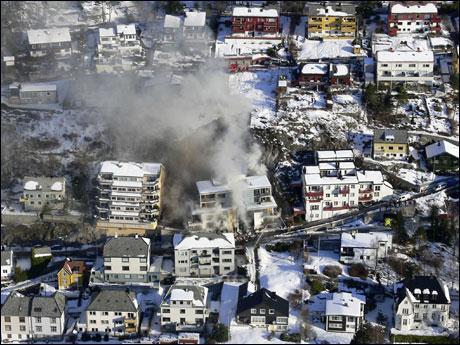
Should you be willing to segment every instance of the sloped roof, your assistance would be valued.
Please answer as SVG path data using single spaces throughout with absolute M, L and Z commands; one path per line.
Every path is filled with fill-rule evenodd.
M 458 159 L 459 157 L 459 146 L 457 146 L 447 141 L 443 140 L 432 144 L 425 147 L 427 158 L 430 158 L 435 157 L 441 155 L 445 153 L 450 155 Z
M 70 42 L 71 38 L 70 33 L 68 28 L 55 28 L 51 29 L 33 30 L 28 30 L 27 33 L 29 44 L 40 44 L 51 43 L 66 42 Z
M 339 293 L 334 293 L 331 299 L 326 301 L 326 306 L 325 315 L 338 315 L 355 316 L 357 317 L 361 315 L 361 304 L 365 304 L 365 297 L 359 298 L 354 296 L 350 293 L 344 292 Z
M 104 246 L 103 251 L 103 257 L 147 257 L 149 253 L 150 243 L 150 239 L 141 237 L 113 237 L 108 240 Z
M 205 26 L 206 18 L 206 12 L 186 12 L 186 17 L 184 21 L 184 26 L 196 26 L 201 27 Z
M 377 233 L 370 232 L 368 233 L 358 233 L 354 234 L 348 233 L 341 233 L 341 247 L 366 248 L 378 248 L 380 242 L 390 242 L 391 244 L 392 238 L 392 233 L 375 232 Z
M 183 249 L 202 248 L 235 248 L 235 241 L 233 233 L 225 233 L 221 234 L 209 233 L 205 233 L 192 233 L 183 235 L 181 234 L 174 234 L 173 241 L 174 249 L 185 250 Z
M 278 312 L 287 317 L 289 316 L 289 302 L 275 293 L 265 288 L 261 288 L 261 289 L 244 298 L 239 301 L 237 308 L 237 314 L 257 306 L 262 303 L 269 305 L 271 309 L 276 309 Z
M 30 311 L 31 301 L 32 303 L 32 297 L 25 296 L 17 292 L 12 292 L 8 297 L 1 309 L 1 315 L 10 316 L 28 316 Z
M 434 276 L 416 276 L 411 279 L 405 279 L 399 283 L 401 286 L 396 290 L 397 298 L 397 306 L 407 295 L 407 290 L 411 295 L 414 298 L 420 303 L 429 304 L 450 304 L 450 298 L 447 286 L 440 281 Z M 420 299 L 417 298 L 417 292 L 420 294 Z M 425 293 L 425 291 L 430 291 L 430 294 Z M 435 294 L 431 293 L 435 290 Z M 416 289 L 420 290 L 416 291 Z
M 65 309 L 66 299 L 64 295 L 58 292 L 57 292 L 52 296 L 37 296 L 33 298 L 31 305 L 31 310 L 30 315 L 37 317 L 53 317 L 60 318 L 63 313 Z
M 72 274 L 73 270 L 75 270 L 79 273 L 84 273 L 82 272 L 86 271 L 86 266 L 84 261 L 66 261 L 63 266 L 62 269 L 66 270 L 69 274 Z
M 136 299 L 136 294 L 133 292 L 127 292 L 126 290 L 104 289 L 98 293 L 94 296 L 87 309 L 89 311 L 106 311 L 129 312 L 138 312 L 138 307 Z
M 374 132 L 374 143 L 378 142 L 379 143 L 388 143 L 388 141 L 385 141 L 385 137 L 390 135 L 394 136 L 394 140 L 390 142 L 392 143 L 401 144 L 407 144 L 408 140 L 408 135 L 407 131 L 403 130 L 389 129 L 375 129 Z

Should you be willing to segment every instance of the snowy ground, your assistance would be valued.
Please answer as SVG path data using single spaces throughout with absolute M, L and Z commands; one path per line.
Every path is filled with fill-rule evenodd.
M 416 205 L 417 208 L 423 216 L 429 216 L 430 214 L 431 207 L 436 206 L 440 209 L 441 212 L 446 210 L 445 209 L 446 201 L 448 197 L 444 191 L 440 191 L 440 192 L 416 199 Z

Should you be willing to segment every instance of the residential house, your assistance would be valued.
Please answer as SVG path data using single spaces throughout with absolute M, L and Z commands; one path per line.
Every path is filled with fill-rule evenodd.
M 141 163 L 106 161 L 101 163 L 97 179 L 99 184 L 98 188 L 97 205 L 98 215 L 97 228 L 109 235 L 125 235 L 136 234 L 143 235 L 156 229 L 158 220 L 161 215 L 162 207 L 162 196 L 165 173 L 164 165 L 156 163 Z
M 165 42 L 173 42 L 178 41 L 178 40 L 181 35 L 181 18 L 177 16 L 169 15 L 165 15 L 165 17 L 163 27 L 163 35 L 162 40 Z
M 433 51 L 399 51 L 390 50 L 386 51 L 378 51 L 376 54 L 376 80 L 377 86 L 384 85 L 389 86 L 392 88 L 394 84 L 404 84 L 415 85 L 422 84 L 431 86 L 433 82 L 434 59 L 434 55 Z
M 332 299 L 328 299 L 326 302 L 325 317 L 325 327 L 326 331 L 337 332 L 355 333 L 363 322 L 364 318 L 364 307 L 366 302 L 364 296 L 353 296 L 351 293 L 343 292 L 332 294 Z
M 388 33 L 391 37 L 402 33 L 405 34 L 414 34 L 441 33 L 441 18 L 438 14 L 438 11 L 435 2 L 409 1 L 411 2 L 393 2 L 388 6 L 389 10 L 387 24 L 388 22 Z
M 349 67 L 345 64 L 330 64 L 329 69 L 329 74 L 330 84 L 333 85 L 344 85 L 349 86 L 351 83 L 351 76 Z
M 328 77 L 329 68 L 328 64 L 324 63 L 307 63 L 302 66 L 301 72 L 299 76 L 299 85 L 316 85 L 323 84 L 327 83 Z
M 206 12 L 194 12 L 190 11 L 186 12 L 186 16 L 184 20 L 183 29 L 183 36 L 185 40 L 200 40 L 198 41 L 206 40 L 208 33 L 206 27 Z
M 337 4 L 313 3 L 308 4 L 308 18 L 307 23 L 308 35 L 308 39 L 316 38 L 331 39 L 352 39 L 355 37 L 356 29 L 356 19 L 355 6 L 351 4 L 344 4 L 342 1 Z
M 374 129 L 373 152 L 373 158 L 376 159 L 380 158 L 395 159 L 403 160 L 407 158 L 409 150 L 408 149 L 408 135 L 407 131 L 403 130 L 387 129 Z
M 209 302 L 208 289 L 204 286 L 176 283 L 169 288 L 162 301 L 160 306 L 161 310 L 161 326 L 162 330 L 179 332 L 180 331 L 202 331 L 209 315 Z
M 145 283 L 151 281 L 150 274 L 150 239 L 135 235 L 135 237 L 117 237 L 109 238 L 105 244 L 103 249 L 104 265 L 104 281 L 111 283 L 126 283 L 141 282 Z
M 234 235 L 230 233 L 217 234 L 213 233 L 190 233 L 188 234 L 175 234 L 173 239 L 175 262 L 175 275 L 181 277 L 188 277 L 192 276 L 199 277 L 206 277 L 218 275 L 226 275 L 235 271 L 235 242 Z
M 458 171 L 459 167 L 459 146 L 453 144 L 445 140 L 442 140 L 426 146 L 425 150 L 428 166 L 432 171 Z
M 65 179 L 62 177 L 55 178 L 51 177 L 26 177 L 24 179 L 23 194 L 20 200 L 24 205 L 24 209 L 27 211 L 42 211 L 45 205 L 51 209 L 63 209 L 66 196 L 66 186 Z
M 104 288 L 98 292 L 93 294 L 92 299 L 86 310 L 86 331 L 93 333 L 107 333 L 116 336 L 124 336 L 137 334 L 140 325 L 139 321 L 140 315 L 139 306 L 134 292 L 128 290 Z
M 33 339 L 61 339 L 65 330 L 66 318 L 66 300 L 65 296 L 58 292 L 48 296 L 27 296 L 15 291 L 10 294 L 1 310 L 1 326 L 2 342 L 11 341 L 25 341 L 29 342 Z
M 350 233 L 341 233 L 340 256 L 339 261 L 346 264 L 361 263 L 370 267 L 375 268 L 378 260 L 387 257 L 389 251 L 392 247 L 392 233 L 376 232 L 362 233 L 352 232 Z
M 31 104 L 37 105 L 38 104 L 54 104 L 58 103 L 57 85 L 53 84 L 45 83 L 21 83 L 15 82 L 9 85 L 9 96 L 8 101 L 12 104 L 20 104 L 24 105 Z
M 11 250 L 2 250 L 1 253 L 1 280 L 8 280 L 12 278 L 14 274 L 14 270 L 13 251 Z
M 403 331 L 407 331 L 428 328 L 432 326 L 439 327 L 447 327 L 449 316 L 449 310 L 451 301 L 447 285 L 441 282 L 437 277 L 431 276 L 416 276 L 411 279 L 406 279 L 394 285 L 395 301 L 394 305 L 395 329 Z
M 73 288 L 78 289 L 84 287 L 84 282 L 85 276 L 87 269 L 85 262 L 78 260 L 74 261 L 68 258 L 67 258 L 62 267 L 58 272 L 57 276 L 58 280 L 58 290 Z
M 272 195 L 272 189 L 271 184 L 266 175 L 261 175 L 257 176 L 248 176 L 243 181 L 244 199 L 244 203 L 246 214 L 244 215 L 249 222 L 256 230 L 261 228 L 268 222 L 274 222 L 278 216 L 278 206 Z
M 267 328 L 269 332 L 274 331 L 287 331 L 289 314 L 289 302 L 268 289 L 263 288 L 239 300 L 236 313 L 237 317 L 237 322 L 248 324 L 254 327 L 262 327 Z
M 50 54 L 54 54 L 55 57 L 68 57 L 72 54 L 71 39 L 69 28 L 51 28 L 53 29 L 27 30 L 28 49 L 31 57 L 41 57 Z
M 302 170 L 302 176 L 303 196 L 305 204 L 305 220 L 310 221 L 324 219 L 348 212 L 356 208 L 360 205 L 376 202 L 390 197 L 393 193 L 393 188 L 383 177 L 382 171 L 370 170 L 358 170 L 353 163 L 353 154 L 351 150 L 340 150 L 336 151 L 317 151 L 316 156 L 317 165 L 304 166 Z
M 52 252 L 50 247 L 48 246 L 40 246 L 32 248 L 32 256 L 34 259 L 39 258 L 47 258 L 47 257 L 51 259 L 52 257 Z
M 248 7 L 236 7 L 233 9 L 232 24 L 232 32 L 234 36 L 253 37 L 273 36 L 277 36 L 279 32 L 279 17 L 277 9 L 271 9 Z

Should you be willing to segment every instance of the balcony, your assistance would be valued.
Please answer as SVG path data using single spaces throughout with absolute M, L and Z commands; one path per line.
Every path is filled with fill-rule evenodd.
M 432 17 L 431 19 L 432 23 L 441 23 L 442 19 L 439 17 Z
M 370 195 L 364 196 L 360 196 L 358 197 L 358 201 L 362 202 L 366 202 L 374 200 L 373 199 L 373 197 L 371 193 Z
M 327 206 L 322 209 L 325 211 L 336 211 L 350 209 L 350 206 L 348 205 L 343 205 L 339 206 Z
M 323 191 L 322 189 L 320 190 L 315 190 L 306 192 L 305 195 L 306 196 L 308 197 L 323 196 Z
M 359 193 L 372 193 L 373 191 L 372 187 L 367 187 L 365 189 L 361 189 L 360 188 Z
M 124 320 L 125 333 L 136 333 L 137 331 L 137 319 L 134 317 L 125 317 Z
M 348 187 L 343 187 L 345 188 L 340 188 L 339 191 L 340 194 L 344 195 L 349 194 L 350 191 Z

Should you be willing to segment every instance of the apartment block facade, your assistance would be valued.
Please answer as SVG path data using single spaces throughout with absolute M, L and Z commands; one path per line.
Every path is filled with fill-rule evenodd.
M 439 33 L 441 32 L 441 18 L 438 14 L 438 11 L 435 2 L 409 1 L 411 2 L 394 2 L 389 5 L 388 22 L 388 34 L 391 36 L 395 36 L 399 34 L 416 34 Z
M 373 158 L 376 159 L 382 158 L 391 159 L 396 159 L 405 160 L 408 156 L 409 150 L 408 139 L 408 135 L 407 131 L 403 130 L 387 129 L 374 129 L 373 152 Z
M 375 268 L 377 264 L 377 260 L 387 257 L 389 251 L 392 247 L 392 234 L 380 232 L 376 233 L 371 232 L 367 233 L 361 233 L 354 232 L 350 233 L 341 233 L 340 257 L 339 261 L 346 264 L 361 263 L 369 267 Z
M 43 177 L 25 177 L 24 180 L 23 194 L 19 201 L 23 203 L 25 211 L 41 211 L 45 205 L 49 206 L 52 209 L 63 209 L 66 195 L 66 185 L 64 177 L 59 178 Z
M 356 19 L 355 8 L 353 5 L 345 4 L 325 5 L 312 3 L 308 5 L 308 18 L 307 22 L 308 34 L 309 39 L 315 38 L 332 39 L 352 39 L 355 37 L 356 27 Z
M 253 8 L 247 7 L 236 7 L 233 9 L 232 24 L 232 31 L 233 35 L 249 37 L 276 36 L 279 31 L 279 16 L 276 9 Z
M 30 57 L 42 57 L 52 53 L 56 58 L 64 57 L 69 57 L 72 53 L 72 44 L 70 32 L 68 28 L 46 28 L 48 29 L 28 30 L 27 32 L 28 46 Z

